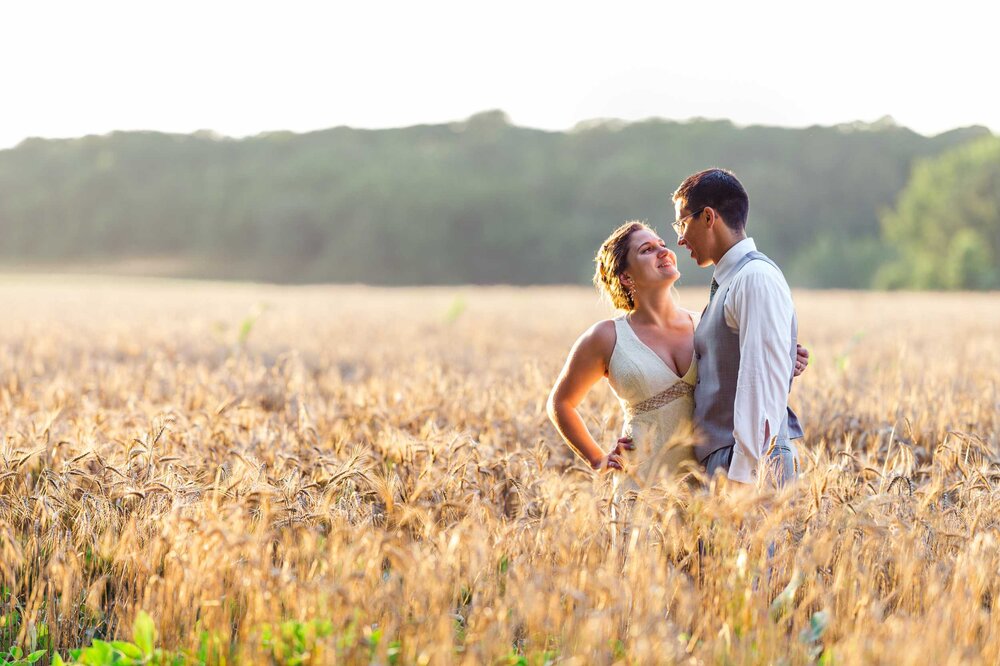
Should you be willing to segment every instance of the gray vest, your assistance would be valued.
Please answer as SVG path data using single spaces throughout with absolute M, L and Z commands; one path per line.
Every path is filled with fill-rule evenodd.
M 716 450 L 735 445 L 734 432 L 734 408 L 740 359 L 740 335 L 730 330 L 725 321 L 724 304 L 733 279 L 720 287 L 703 313 L 694 337 L 694 345 L 698 368 L 698 378 L 694 394 L 694 421 L 702 437 L 695 450 L 698 460 L 703 461 Z M 789 407 L 777 433 L 777 445 L 788 444 L 789 439 L 803 437 L 803 432 L 795 415 Z M 765 260 L 780 271 L 774 262 L 760 252 L 752 251 L 743 257 L 734 272 L 734 276 L 751 260 Z M 790 353 L 793 368 L 796 355 L 797 321 L 793 314 Z M 792 376 L 788 378 L 790 390 Z

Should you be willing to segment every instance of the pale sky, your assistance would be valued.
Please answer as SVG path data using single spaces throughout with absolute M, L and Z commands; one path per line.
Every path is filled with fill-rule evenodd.
M 5 2 L 0 10 L 0 149 L 32 136 L 67 137 L 137 128 L 184 133 L 207 128 L 233 137 L 286 129 L 300 132 L 342 125 L 376 128 L 460 120 L 485 109 L 503 108 L 517 125 L 561 130 L 592 118 L 728 118 L 737 123 L 794 126 L 875 120 L 889 114 L 899 123 L 926 135 L 977 123 L 1000 133 L 999 11 L 984 0 L 926 4 L 914 2 L 697 0 L 678 2 L 493 2 L 418 0 L 400 2 L 198 1 L 145 2 L 141 1 Z

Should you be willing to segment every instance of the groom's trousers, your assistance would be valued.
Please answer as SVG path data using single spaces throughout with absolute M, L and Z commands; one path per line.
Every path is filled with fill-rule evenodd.
M 762 471 L 770 477 L 775 487 L 780 488 L 792 481 L 798 476 L 798 461 L 797 450 L 793 442 L 789 441 L 787 445 L 776 445 L 771 448 L 762 467 Z M 732 460 L 734 447 L 730 446 L 716 451 L 701 461 L 710 480 L 717 472 L 728 472 Z M 767 548 L 767 559 L 769 565 L 767 569 L 767 580 L 769 584 L 774 571 L 771 565 L 777 552 L 777 544 L 773 541 L 769 541 Z M 699 551 L 699 563 L 706 553 L 706 548 L 704 542 L 699 538 L 698 547 Z M 757 588 L 756 581 L 753 589 Z
M 786 445 L 774 445 L 768 453 L 764 464 L 764 468 L 776 487 L 780 488 L 798 476 L 798 456 L 794 443 L 790 442 Z M 734 447 L 730 446 L 717 450 L 701 461 L 708 477 L 712 478 L 716 472 L 728 472 L 732 460 Z

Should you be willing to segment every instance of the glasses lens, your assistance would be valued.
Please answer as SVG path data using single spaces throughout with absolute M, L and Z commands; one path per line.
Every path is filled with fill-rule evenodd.
M 680 218 L 671 225 L 679 237 L 682 236 L 686 233 L 686 229 L 690 222 L 690 218 L 698 215 L 705 209 L 703 208 L 695 212 L 684 216 Z

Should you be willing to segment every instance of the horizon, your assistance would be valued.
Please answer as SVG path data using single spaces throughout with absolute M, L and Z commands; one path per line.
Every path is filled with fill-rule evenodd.
M 149 128 L 113 129 L 100 133 L 96 132 L 72 136 L 27 136 L 11 146 L 0 146 L 0 151 L 16 149 L 23 142 L 32 140 L 55 141 L 71 141 L 95 137 L 100 138 L 119 133 L 148 133 L 181 136 L 205 135 L 213 139 L 241 141 L 276 134 L 289 133 L 300 136 L 343 128 L 360 131 L 402 130 L 420 127 L 453 125 L 467 122 L 470 118 L 484 114 L 499 112 L 504 114 L 510 126 L 523 129 L 555 133 L 570 133 L 605 124 L 626 126 L 651 122 L 658 122 L 679 124 L 714 123 L 728 123 L 738 129 L 763 128 L 793 130 L 803 130 L 812 128 L 833 129 L 845 129 L 861 131 L 877 130 L 883 127 L 894 127 L 912 132 L 926 138 L 931 138 L 956 131 L 981 128 L 988 130 L 993 136 L 1000 136 L 999 132 L 983 124 L 960 125 L 929 134 L 899 123 L 888 114 L 871 121 L 858 119 L 829 124 L 781 125 L 762 123 L 740 123 L 730 118 L 693 117 L 681 119 L 656 116 L 632 119 L 610 117 L 584 118 L 568 128 L 554 128 L 540 127 L 519 123 L 502 109 L 485 109 L 463 118 L 433 122 L 421 122 L 396 126 L 376 127 L 366 127 L 343 124 L 300 130 L 283 128 L 267 129 L 258 132 L 241 135 L 228 134 L 212 128 L 203 127 L 188 131 L 174 131 Z

